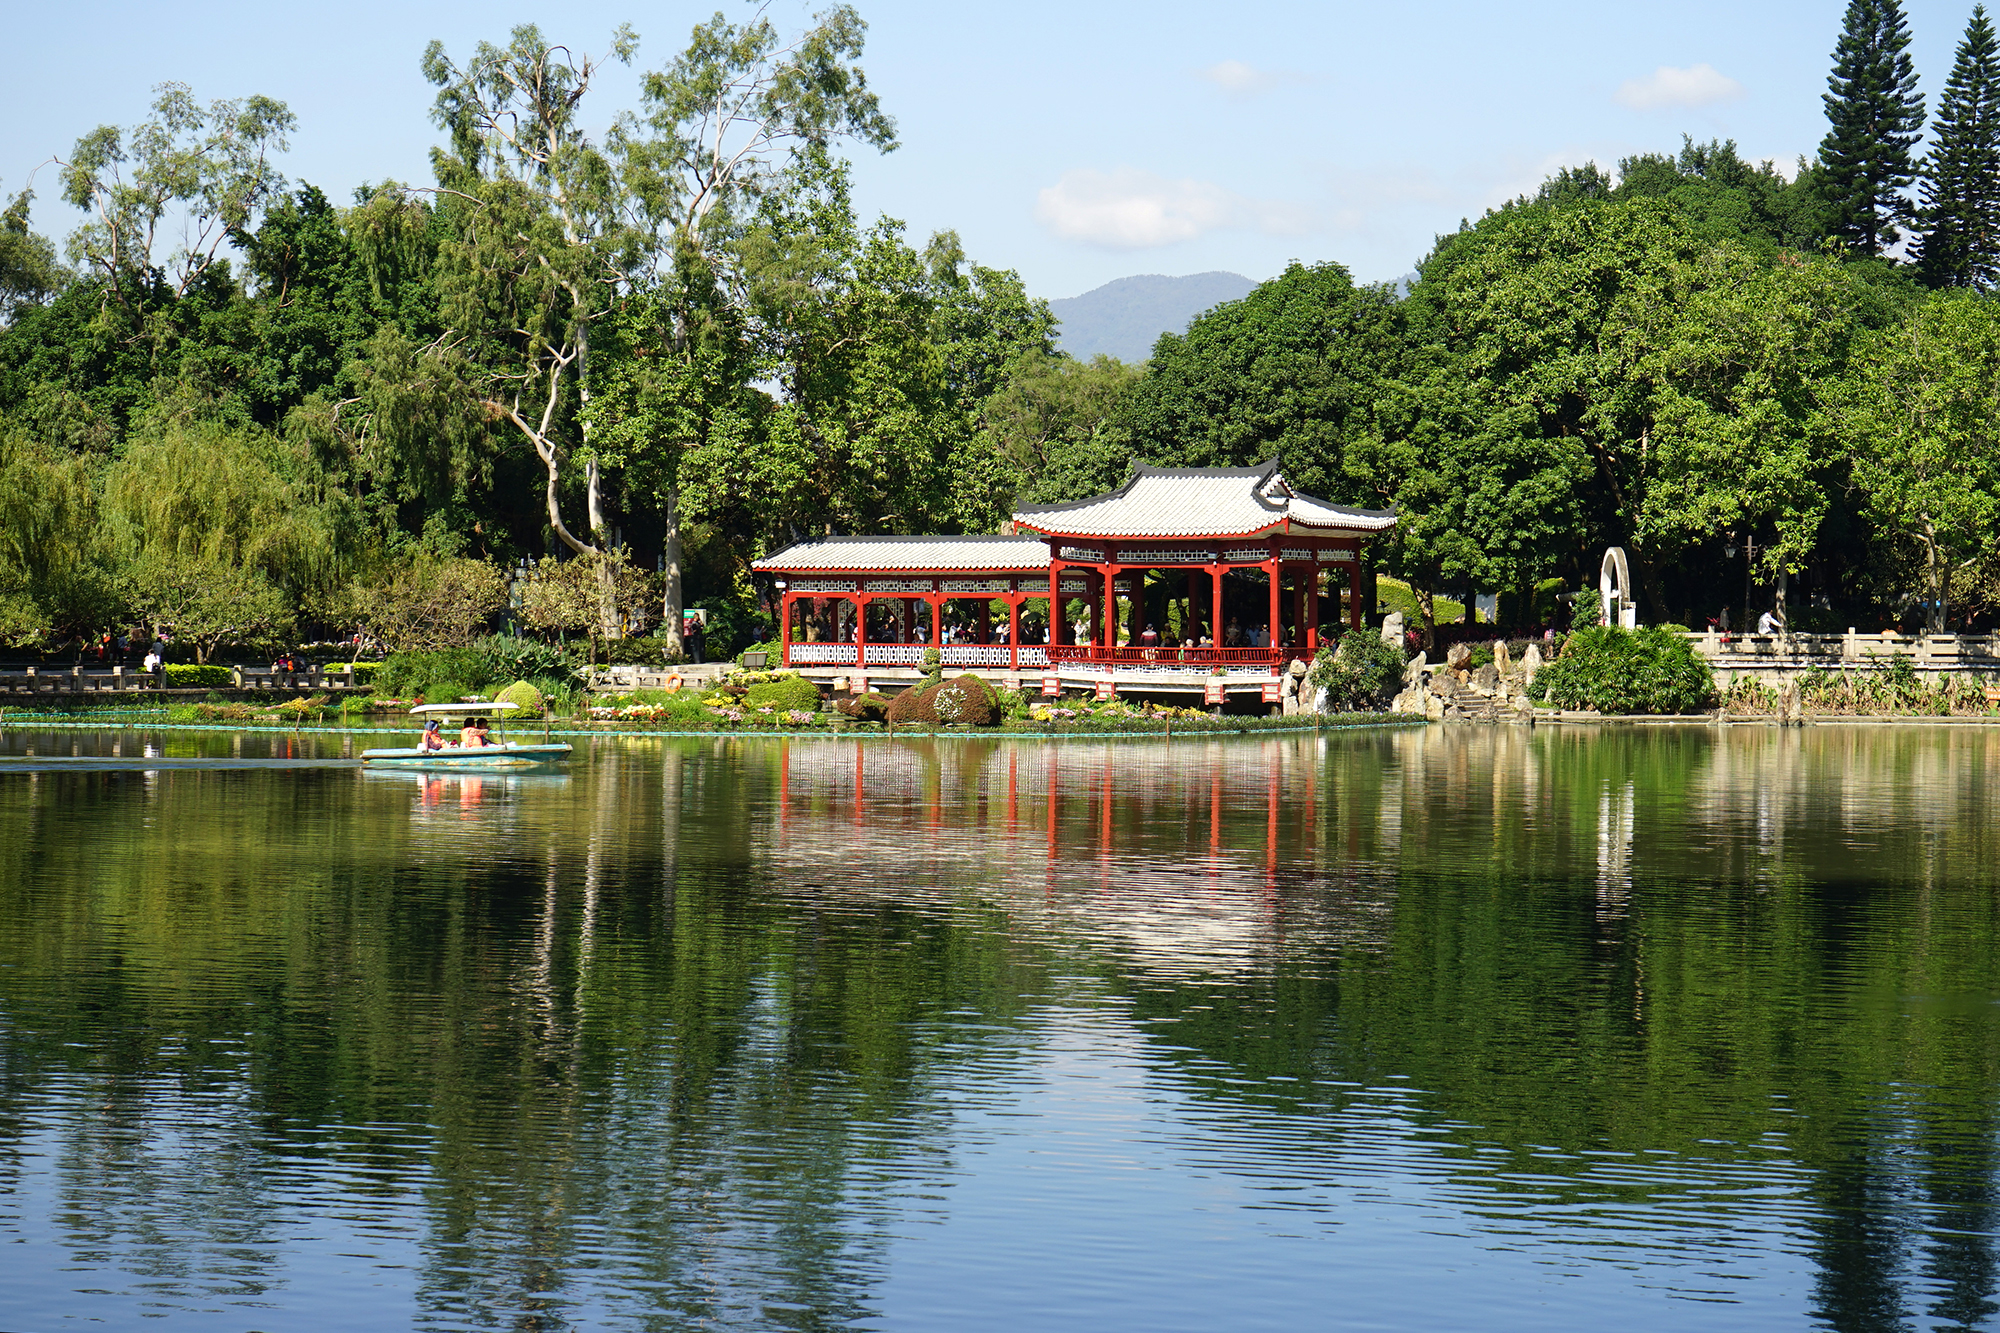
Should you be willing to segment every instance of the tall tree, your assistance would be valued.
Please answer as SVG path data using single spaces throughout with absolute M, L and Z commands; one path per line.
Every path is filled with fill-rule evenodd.
M 1902 236 L 1894 223 L 1913 219 L 1914 207 L 1904 192 L 1916 176 L 1911 150 L 1921 137 L 1925 112 L 1914 69 L 1906 50 L 1910 35 L 1898 0 L 1850 0 L 1823 101 L 1831 128 L 1821 144 L 1822 184 L 1829 205 L 1832 233 L 1857 254 L 1873 257 L 1893 248 Z
M 1919 267 L 1926 282 L 1935 287 L 1990 287 L 2000 275 L 2000 53 L 1983 5 L 1974 8 L 1941 99 L 1932 132 L 1933 144 L 1925 162 L 1921 219 L 1928 231 L 1920 244 Z
M 652 456 L 643 466 L 663 510 L 663 633 L 678 650 L 683 599 L 681 461 L 696 444 L 732 436 L 742 423 L 741 397 L 714 379 L 717 366 L 740 359 L 730 344 L 745 323 L 742 239 L 760 199 L 797 188 L 795 174 L 824 175 L 835 141 L 851 138 L 886 152 L 897 147 L 894 121 L 883 113 L 859 63 L 868 27 L 853 7 L 842 3 L 819 14 L 814 25 L 787 44 L 761 9 L 751 22 L 733 25 L 720 13 L 693 31 L 689 44 L 673 63 L 643 80 L 644 114 L 622 120 L 617 131 L 637 191 L 663 225 L 667 257 L 658 288 L 647 296 L 667 318 L 652 345 L 651 420 L 669 430 L 628 423 L 627 442 L 646 434 Z M 600 413 L 601 424 L 611 425 L 621 409 Z M 679 388 L 664 397 L 658 390 L 671 379 Z M 676 405 L 666 413 L 656 411 L 669 397 Z

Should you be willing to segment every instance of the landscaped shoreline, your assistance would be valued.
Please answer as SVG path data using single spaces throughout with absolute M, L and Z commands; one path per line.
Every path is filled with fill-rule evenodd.
M 1012 723 L 984 727 L 924 724 L 888 725 L 866 722 L 774 727 L 657 725 L 640 722 L 599 722 L 583 727 L 553 724 L 543 727 L 526 718 L 515 722 L 516 729 L 557 737 L 659 737 L 825 739 L 967 738 L 1000 737 L 1013 739 L 1200 738 L 1267 733 L 1292 733 L 1380 728 L 1397 729 L 1426 725 L 1424 718 L 1371 713 L 1357 714 L 1299 715 L 1279 718 L 1235 717 L 1151 721 L 1140 716 L 1124 720 L 1127 724 L 1100 728 Z M 223 721 L 177 721 L 140 710 L 107 710 L 96 716 L 87 713 L 33 714 L 0 711 L 0 732 L 37 729 L 243 732 L 285 734 L 361 735 L 408 734 L 416 729 L 410 726 L 294 724 Z

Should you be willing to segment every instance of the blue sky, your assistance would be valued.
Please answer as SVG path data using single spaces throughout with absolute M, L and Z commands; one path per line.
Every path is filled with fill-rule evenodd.
M 906 220 L 914 237 L 953 227 L 979 262 L 1018 269 L 1037 296 L 1068 297 L 1125 274 L 1231 270 L 1263 280 L 1292 260 L 1340 260 L 1362 279 L 1389 279 L 1410 270 L 1438 233 L 1527 188 L 1559 166 L 1678 146 L 1681 135 L 1735 138 L 1746 155 L 1790 164 L 1825 132 L 1820 100 L 1844 6 L 1838 3 L 1524 3 L 1175 5 L 1014 0 L 1004 6 L 859 0 L 871 32 L 864 64 L 902 136 L 898 152 L 857 155 L 857 206 Z M 527 20 L 580 49 L 601 50 L 620 21 L 642 34 L 638 66 L 664 64 L 715 6 L 574 0 L 563 3 L 347 0 L 344 4 L 280 7 L 266 3 L 43 5 L 10 14 L 11 57 L 0 112 L 11 129 L 0 152 L 0 189 L 8 193 L 95 124 L 143 120 L 153 84 L 177 78 L 203 99 L 262 93 L 288 102 L 301 121 L 284 169 L 343 203 L 363 180 L 427 180 L 430 90 L 417 72 L 422 47 L 435 36 L 457 56 Z M 1922 90 L 1933 107 L 1971 4 L 1907 5 Z M 37 175 L 36 227 L 59 237 L 75 221 L 57 201 L 53 167 Z M 619 70 L 603 86 L 603 118 L 632 103 L 637 73 Z M 778 0 L 771 12 L 787 27 L 803 24 L 814 6 Z

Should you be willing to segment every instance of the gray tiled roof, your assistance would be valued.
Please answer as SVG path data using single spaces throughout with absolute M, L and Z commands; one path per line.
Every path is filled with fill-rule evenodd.
M 863 536 L 819 538 L 802 542 L 753 562 L 752 568 L 761 572 L 905 570 L 940 573 L 1035 572 L 1046 574 L 1051 563 L 1047 543 L 1039 537 L 984 536 Z
M 1358 534 L 1374 534 L 1395 526 L 1396 512 L 1350 508 L 1294 492 L 1282 479 L 1276 459 L 1254 468 L 1139 468 L 1125 486 L 1103 495 L 1066 504 L 1017 506 L 1014 516 L 1017 526 L 1052 534 L 1084 536 L 1183 537 L 1237 537 L 1270 532 L 1334 530 Z

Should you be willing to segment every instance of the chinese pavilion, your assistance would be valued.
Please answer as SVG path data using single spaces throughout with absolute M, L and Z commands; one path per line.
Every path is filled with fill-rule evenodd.
M 1043 668 L 1270 671 L 1317 651 L 1325 611 L 1338 621 L 1344 580 L 1347 624 L 1360 627 L 1359 558 L 1363 543 L 1394 528 L 1396 513 L 1339 506 L 1292 490 L 1273 461 L 1251 468 L 1140 468 L 1122 488 L 1079 502 L 1018 507 L 1011 536 L 929 537 L 830 537 L 805 541 L 753 563 L 753 569 L 777 579 L 786 665 L 803 668 L 916 666 L 952 618 L 962 627 L 956 640 L 941 643 L 945 665 L 1016 671 Z M 1178 628 L 1164 614 L 1149 622 L 1148 606 L 1174 605 Z

